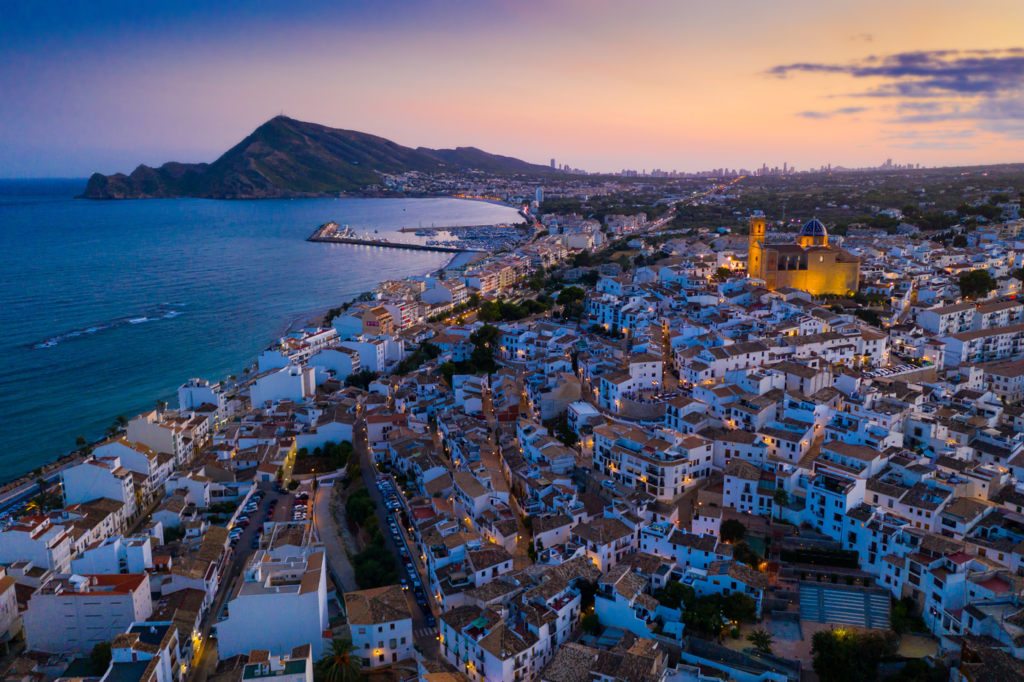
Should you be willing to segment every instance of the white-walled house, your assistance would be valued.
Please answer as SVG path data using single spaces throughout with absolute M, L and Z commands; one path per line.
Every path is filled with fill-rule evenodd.
M 165 453 L 159 453 L 142 443 L 132 443 L 122 438 L 97 447 L 93 453 L 97 458 L 117 457 L 122 467 L 143 475 L 147 478 L 138 492 L 143 505 L 151 502 L 155 495 L 161 494 L 166 480 L 174 470 L 174 461 L 172 455 Z
M 385 370 L 387 365 L 387 349 L 384 341 L 372 337 L 360 335 L 351 340 L 341 342 L 340 346 L 354 350 L 359 354 L 361 368 L 374 372 L 381 372 Z
M 93 456 L 76 466 L 65 469 L 61 474 L 65 506 L 89 502 L 104 497 L 124 504 L 124 515 L 129 520 L 135 516 L 137 506 L 136 493 L 133 478 L 130 471 L 122 466 L 119 457 L 97 457 Z
M 314 659 L 319 659 L 324 651 L 323 631 L 328 629 L 327 583 L 324 552 L 312 547 L 311 526 L 307 523 L 277 523 L 261 538 L 261 548 L 252 556 L 243 569 L 243 583 L 228 604 L 227 617 L 217 622 L 218 654 L 221 659 L 258 649 L 280 654 L 310 642 Z
M 73 542 L 70 534 L 65 526 L 53 524 L 48 517 L 40 515 L 28 515 L 22 517 L 0 532 L 0 564 L 10 564 L 20 561 L 28 561 L 57 573 L 65 573 L 69 571 Z
M 298 403 L 315 396 L 315 370 L 311 367 L 301 367 L 297 365 L 290 365 L 284 368 L 272 370 L 258 377 L 250 389 L 251 404 L 256 409 L 261 409 L 277 402 L 288 400 Z
M 110 641 L 133 623 L 147 620 L 153 613 L 149 574 L 137 574 L 93 575 L 68 575 L 52 578 L 33 593 L 24 616 L 26 645 L 29 650 L 57 653 L 89 654 L 97 643 Z
M 222 419 L 227 416 L 227 402 L 226 393 L 220 383 L 212 383 L 206 380 L 193 378 L 178 388 L 178 402 L 180 410 L 193 410 L 204 404 L 213 404 L 217 409 L 217 417 Z
M 155 540 L 149 537 L 133 537 L 113 536 L 73 556 L 71 563 L 71 571 L 77 574 L 98 574 L 141 573 L 154 568 L 152 550 Z
M 374 668 L 389 665 L 398 661 L 413 657 L 413 637 L 412 614 L 404 591 L 398 584 L 379 588 L 343 594 L 355 654 L 362 659 L 363 667 Z
M 306 365 L 315 369 L 315 382 L 318 386 L 330 378 L 343 382 L 348 376 L 359 372 L 361 368 L 360 356 L 358 351 L 345 346 L 324 350 L 311 357 Z

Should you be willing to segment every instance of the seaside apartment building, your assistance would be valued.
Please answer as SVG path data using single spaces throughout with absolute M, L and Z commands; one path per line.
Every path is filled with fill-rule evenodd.
M 128 520 L 135 517 L 137 510 L 137 501 L 134 480 L 131 471 L 121 465 L 120 457 L 102 456 L 92 456 L 79 465 L 65 469 L 61 474 L 65 506 L 88 503 L 101 498 L 112 500 L 123 504 L 123 517 Z
M 187 428 L 187 424 L 175 418 L 170 418 L 161 406 L 158 409 L 141 414 L 129 421 L 127 429 L 127 441 L 140 443 L 159 453 L 165 453 L 173 455 L 176 466 L 181 466 L 192 459 L 194 446 Z
M 47 516 L 39 515 L 26 515 L 12 523 L 0 533 L 0 564 L 8 565 L 21 561 L 28 562 L 56 573 L 68 573 L 74 543 L 66 526 L 53 524 Z

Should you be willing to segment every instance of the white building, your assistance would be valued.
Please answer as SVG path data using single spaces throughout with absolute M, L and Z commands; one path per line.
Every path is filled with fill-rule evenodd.
M 313 682 L 314 663 L 311 644 L 294 647 L 289 654 L 271 655 L 266 651 L 260 650 L 249 651 L 248 662 L 244 667 L 241 676 L 242 680 L 250 680 L 263 678 L 271 678 L 276 682 Z
M 149 574 L 138 574 L 94 575 L 67 575 L 50 579 L 31 596 L 24 617 L 26 645 L 29 650 L 57 653 L 89 654 L 96 644 L 111 641 L 135 622 L 147 620 L 153 612 Z
M 217 622 L 218 654 L 221 659 L 258 649 L 281 655 L 305 643 L 311 643 L 313 659 L 320 659 L 324 649 L 322 634 L 328 627 L 327 585 L 324 552 L 313 546 L 311 525 L 307 522 L 270 524 L 261 541 L 260 549 L 249 560 L 243 570 L 243 583 L 228 604 L 228 616 Z
M 280 401 L 287 400 L 298 403 L 304 402 L 315 395 L 314 367 L 301 367 L 297 365 L 290 365 L 284 368 L 272 370 L 258 377 L 250 389 L 251 404 L 256 409 L 262 409 Z
M 159 453 L 165 453 L 173 455 L 177 464 L 182 464 L 191 458 L 192 446 L 186 426 L 176 419 L 166 419 L 162 408 L 141 414 L 129 421 L 127 429 L 127 440 L 145 445 Z
M 40 515 L 29 515 L 22 517 L 0 532 L 0 564 L 10 564 L 20 561 L 28 561 L 57 573 L 65 573 L 69 570 L 73 543 L 71 535 L 63 525 L 54 525 L 48 517 Z
M 383 372 L 387 365 L 387 349 L 384 341 L 368 336 L 360 335 L 351 340 L 341 342 L 340 346 L 358 352 L 362 368 L 375 372 Z
M 217 409 L 217 417 L 222 419 L 226 416 L 227 408 L 227 400 L 225 392 L 220 384 L 197 378 L 193 378 L 178 388 L 178 404 L 180 410 L 192 410 L 204 404 L 213 404 Z
M 399 585 L 394 585 L 374 589 L 344 594 L 344 601 L 350 627 L 352 643 L 363 662 L 363 667 L 372 668 L 388 665 L 413 656 L 413 637 L 412 616 L 405 593 Z
M 114 536 L 87 548 L 73 557 L 71 563 L 71 570 L 78 574 L 98 574 L 141 573 L 154 568 L 152 553 L 154 539 L 150 537 L 132 537 Z
M 65 506 L 89 502 L 102 497 L 123 503 L 125 518 L 130 519 L 135 516 L 137 507 L 136 493 L 133 478 L 130 471 L 122 466 L 119 457 L 97 457 L 93 456 L 76 466 L 65 469 L 61 474 Z

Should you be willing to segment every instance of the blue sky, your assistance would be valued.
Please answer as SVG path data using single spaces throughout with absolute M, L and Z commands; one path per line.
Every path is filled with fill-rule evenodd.
M 1023 2 L 894 0 L 847 3 L 728 0 L 714 4 L 660 1 L 432 2 L 13 3 L 0 0 L 0 177 L 61 177 L 130 171 L 141 163 L 210 161 L 275 114 L 382 135 L 406 146 L 470 146 L 545 164 L 551 158 L 590 170 L 660 169 L 696 170 L 717 167 L 876 165 L 886 158 L 935 166 L 1021 161 L 1024 142 Z

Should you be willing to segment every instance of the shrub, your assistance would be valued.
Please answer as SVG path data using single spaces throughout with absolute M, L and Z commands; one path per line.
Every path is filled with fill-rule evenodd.
M 366 520 L 369 516 L 373 515 L 376 509 L 376 503 L 370 497 L 368 489 L 362 488 L 352 494 L 346 502 L 345 509 L 347 518 L 361 526 L 365 524 Z
M 735 519 L 730 519 L 725 521 L 721 524 L 720 533 L 721 538 L 724 542 L 733 543 L 738 542 L 743 539 L 746 533 L 746 527 L 739 521 Z

